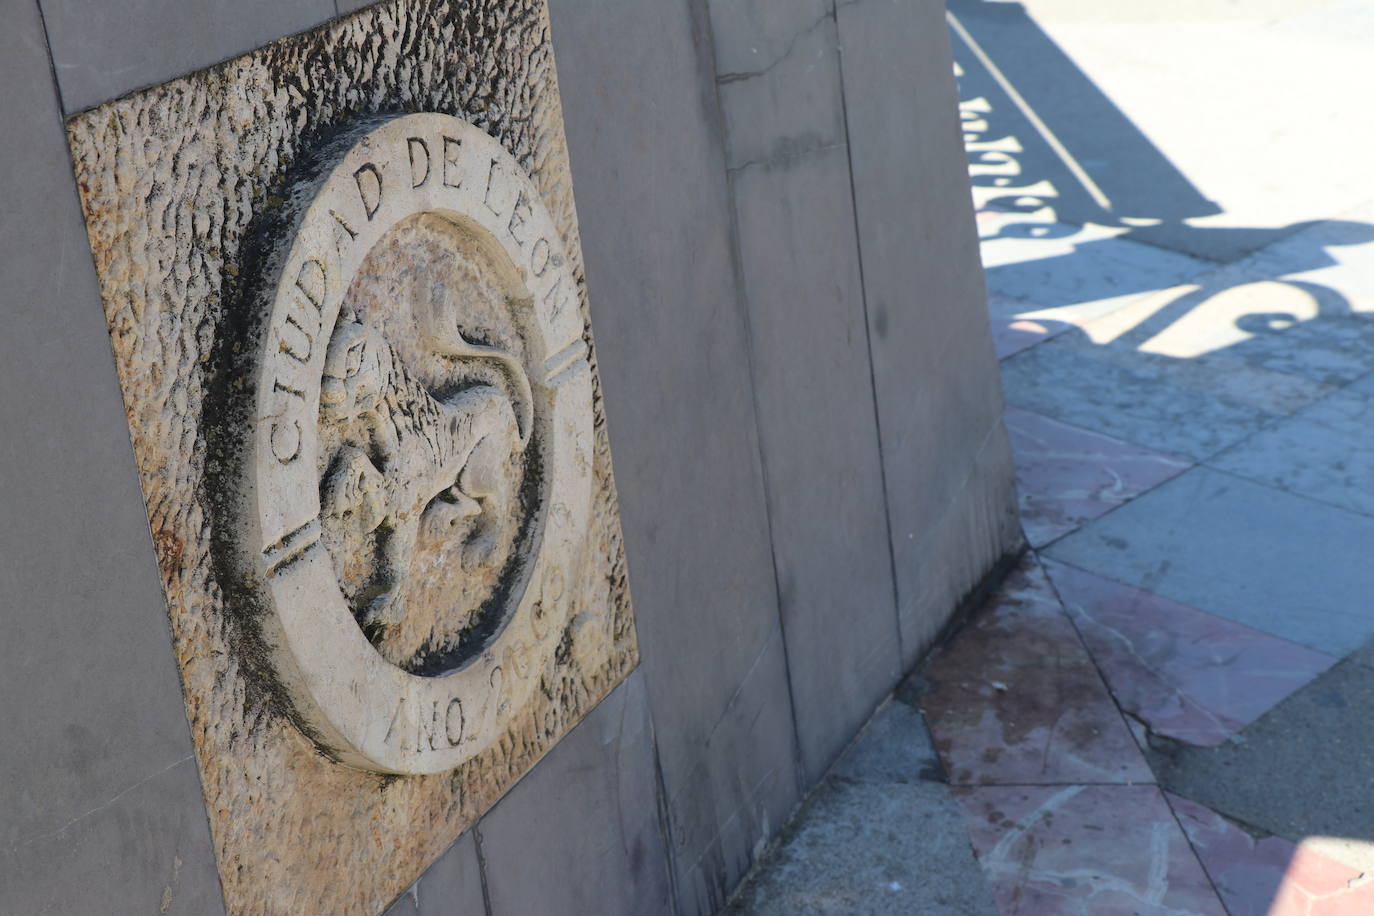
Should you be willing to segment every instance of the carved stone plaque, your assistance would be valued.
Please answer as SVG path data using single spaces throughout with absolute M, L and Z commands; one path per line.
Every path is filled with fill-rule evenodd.
M 342 762 L 386 772 L 423 773 L 449 770 L 488 747 L 536 685 L 530 675 L 552 657 L 567 622 L 559 595 L 578 565 L 592 499 L 592 391 L 575 280 L 556 228 L 520 165 L 490 136 L 453 116 L 429 113 L 369 122 L 335 140 L 322 168 L 293 188 L 285 235 L 268 262 L 269 275 L 245 310 L 263 314 L 233 355 L 259 354 L 245 410 L 224 412 L 242 427 L 241 489 L 223 524 L 240 532 L 239 560 L 265 606 L 261 633 L 291 705 L 312 738 Z M 234 452 L 232 430 L 223 435 L 226 452 Z
M 380 912 L 635 667 L 637 651 L 546 11 L 541 0 L 391 0 L 215 67 L 72 116 L 68 133 L 159 570 L 225 897 L 231 913 Z

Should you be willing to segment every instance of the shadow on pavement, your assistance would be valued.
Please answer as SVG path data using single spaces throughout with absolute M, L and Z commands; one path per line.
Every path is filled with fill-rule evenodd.
M 1038 336 L 1016 344 L 1099 351 L 1116 366 L 1140 365 L 1142 376 L 1164 379 L 1169 361 L 1210 361 L 1300 376 L 1331 392 L 1374 371 L 1374 317 L 1340 283 L 1323 282 L 1319 272 L 1344 265 L 1337 249 L 1374 242 L 1374 225 L 1350 220 L 1314 220 L 1273 227 L 1229 227 L 1192 224 L 1223 213 L 1074 62 L 1015 0 L 947 0 L 974 196 L 983 242 L 1010 253 L 987 264 L 989 288 L 1020 311 L 999 317 Z M 1282 847 L 1289 874 L 1308 868 L 1297 860 L 1311 849 L 1374 877 L 1374 732 L 1365 725 L 1374 713 L 1374 647 L 1366 646 L 1284 700 L 1222 747 L 1201 748 L 1150 735 L 1143 748 L 1160 788 L 1182 797 L 1175 806 L 1181 823 L 1209 812 L 1178 807 L 1195 801 L 1239 823 L 1258 845 L 1270 834 L 1304 846 Z M 1261 912 L 1284 895 L 1285 863 L 1256 871 L 1238 893 Z M 1304 347 L 1334 356 L 1300 366 L 1293 355 Z

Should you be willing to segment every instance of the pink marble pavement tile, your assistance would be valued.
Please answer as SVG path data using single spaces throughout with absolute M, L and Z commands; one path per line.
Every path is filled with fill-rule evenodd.
M 1074 326 L 1068 323 L 1049 319 L 1019 318 L 1016 313 L 1030 311 L 1036 308 L 1027 303 L 994 293 L 989 293 L 989 310 L 993 340 L 998 360 L 1003 360 L 1035 344 L 1054 337 Z
M 1164 916 L 1227 916 L 1224 909 L 1160 791 L 1154 786 L 998 786 L 955 789 L 968 820 L 971 840 L 1003 916 Z
M 1231 916 L 1368 916 L 1374 912 L 1374 883 L 1357 883 L 1361 873 L 1347 865 L 1278 837 L 1256 838 L 1236 824 L 1201 805 L 1166 792 L 1167 799 Z
M 931 661 L 924 674 L 931 687 L 922 699 L 922 708 L 942 762 L 953 784 L 1116 782 L 1153 782 L 1153 777 L 1087 653 L 1034 558 L 1029 554 L 1000 590 Z
M 1153 451 L 1017 408 L 1008 408 L 1005 417 L 1014 452 L 1023 528 L 1031 545 L 1038 548 L 1055 540 L 1191 467 L 1191 462 Z
M 1153 732 L 1198 746 L 1217 746 L 1337 662 L 1336 658 L 1146 592 L 1046 559 L 1043 564 L 1120 707 L 1145 722 Z
M 1007 358 L 1035 344 L 1051 338 L 1068 329 L 1070 325 L 1047 320 L 1019 319 L 1001 319 L 994 317 L 992 321 L 992 333 L 996 354 L 999 361 Z

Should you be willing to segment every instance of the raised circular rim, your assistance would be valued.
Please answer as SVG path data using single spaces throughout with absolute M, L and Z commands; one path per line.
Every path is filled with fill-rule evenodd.
M 263 328 L 246 473 L 246 537 L 268 609 L 262 632 L 274 669 L 304 727 L 327 752 L 348 765 L 389 773 L 416 774 L 447 771 L 487 749 L 526 702 L 564 630 L 569 609 L 565 591 L 580 561 L 592 497 L 592 388 L 575 281 L 562 240 L 537 191 L 519 164 L 492 136 L 451 115 L 426 113 L 400 116 L 364 130 L 321 178 L 293 191 L 303 209 L 269 294 L 270 304 Z M 372 646 L 353 617 L 320 536 L 316 425 L 325 350 L 346 292 L 366 255 L 397 224 L 416 213 L 433 213 L 469 227 L 474 225 L 498 242 L 531 291 L 528 371 L 544 424 L 545 496 L 514 606 L 502 628 L 482 652 L 456 670 L 437 676 L 414 675 L 389 662 Z

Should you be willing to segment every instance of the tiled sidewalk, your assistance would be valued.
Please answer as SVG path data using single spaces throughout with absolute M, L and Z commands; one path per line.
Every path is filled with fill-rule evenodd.
M 1257 6 L 1211 0 L 1112 7 L 1069 0 L 948 0 L 996 351 L 1001 364 L 1028 551 L 1000 588 L 880 711 L 733 904 L 738 913 L 847 914 L 1370 916 L 1374 913 L 1374 429 L 1374 202 L 1366 171 L 1352 172 L 1316 124 L 1342 124 L 1342 92 L 1374 83 L 1374 13 L 1351 0 L 1278 0 Z M 1145 115 L 1148 136 L 1116 104 Z M 1311 70 L 1282 65 L 1298 59 L 1322 62 Z M 1191 183 L 1223 196 L 1224 209 Z
M 1374 20 L 1348 4 L 1278 0 L 1264 16 L 1230 18 L 1217 2 L 1159 11 L 1158 26 L 1089 4 L 949 0 L 996 348 L 1002 367 L 1028 553 L 1001 589 L 927 665 L 918 703 L 1001 914 L 1374 914 L 1374 661 L 1374 237 L 1374 205 L 1314 209 L 1312 193 L 1342 179 L 1315 169 L 1317 144 L 1283 170 L 1308 196 L 1249 170 L 1240 137 L 1228 137 L 1236 175 L 1223 210 L 1189 183 L 1222 163 L 1194 144 L 1198 122 L 1152 113 L 1148 140 L 1101 90 L 1113 86 L 1141 112 L 1154 78 L 1130 61 L 1135 43 L 1153 37 L 1153 61 L 1197 38 L 1196 22 L 1226 20 L 1227 43 L 1175 65 L 1204 94 L 1236 49 L 1284 40 L 1298 53 L 1330 54 L 1334 73 Z M 1224 96 L 1233 125 L 1262 134 L 1299 116 L 1269 95 L 1241 90 Z M 1246 227 L 1240 211 L 1276 228 Z
M 1104 252 L 1061 267 L 1035 255 L 1047 244 L 1002 234 L 1007 214 L 991 212 L 988 250 L 991 314 L 1000 353 L 1028 552 L 999 593 L 929 663 L 919 704 L 1001 914 L 1239 914 L 1367 916 L 1374 910 L 1374 739 L 1366 734 L 1374 693 L 1374 459 L 1374 229 L 1360 222 L 1318 223 L 1224 266 L 1189 266 L 1177 254 L 1119 236 L 1079 242 Z M 1311 253 L 1344 241 L 1356 243 L 1316 271 Z M 1055 286 L 1055 269 L 1091 293 Z M 1343 302 L 1337 312 L 1309 306 L 1324 296 Z M 1067 305 L 1044 310 L 1036 289 Z M 1136 296 L 1098 296 L 1115 288 L 1143 290 Z
M 1099 344 L 1077 327 L 1006 349 L 1005 382 L 1027 551 L 994 596 L 898 691 L 789 829 L 783 844 L 733 904 L 736 912 L 1139 916 L 1169 914 L 1369 916 L 1374 913 L 1374 581 L 1374 472 L 1366 447 L 1374 438 L 1374 324 L 1374 297 L 1350 292 L 1355 308 L 1339 326 L 1302 328 L 1274 369 L 1275 346 L 1254 359 L 1218 348 L 1186 359 Z M 1088 329 L 1107 321 L 1127 326 L 1138 301 L 1128 297 L 1107 308 L 1093 302 Z M 993 287 L 993 321 L 1021 322 L 1010 291 Z M 1155 249 L 1123 241 L 1110 269 L 1129 271 L 1132 250 L 1149 263 Z M 1374 245 L 1363 267 L 1374 280 Z M 1183 392 L 1188 409 L 1168 407 Z M 1261 290 L 1249 307 L 1265 309 Z
M 1190 456 L 1161 452 L 1061 419 L 1082 392 L 1069 388 L 1038 403 L 1045 413 L 1008 407 L 1029 551 L 1001 589 L 927 665 L 919 703 L 949 784 L 965 813 L 972 843 L 1001 914 L 1374 914 L 1374 874 L 1363 873 L 1374 838 L 1371 771 L 1358 765 L 1337 770 L 1295 816 L 1290 797 L 1303 781 L 1293 768 L 1322 755 L 1321 744 L 1353 743 L 1372 749 L 1358 698 L 1374 685 L 1366 644 L 1374 634 L 1374 529 L 1368 501 L 1374 477 L 1359 475 L 1360 450 L 1342 454 L 1341 443 L 1369 442 L 1372 373 L 1336 387 L 1308 407 L 1277 415 L 1251 430 L 1213 426 L 1207 433 L 1222 440 Z M 1038 358 L 1037 369 L 1080 355 L 1055 352 L 1053 339 L 1013 351 L 1008 360 Z M 1300 842 L 1334 823 L 1352 796 L 1361 809 L 1338 840 Z M 1117 427 L 1133 423 L 1131 390 L 1099 387 L 1098 397 L 1119 404 Z M 1314 697 L 1335 713 L 1317 735 L 1291 726 L 1314 724 L 1300 706 Z M 1236 754 L 1249 743 L 1251 725 L 1260 741 L 1293 747 L 1296 761 L 1273 754 Z M 1299 343 L 1286 356 L 1285 372 L 1316 374 Z M 1008 373 L 1007 399 L 1016 405 L 1015 374 Z M 1174 381 L 1166 365 L 1154 370 L 1165 385 Z M 1374 370 L 1374 346 L 1359 355 Z M 1330 365 L 1319 348 L 1311 363 Z

